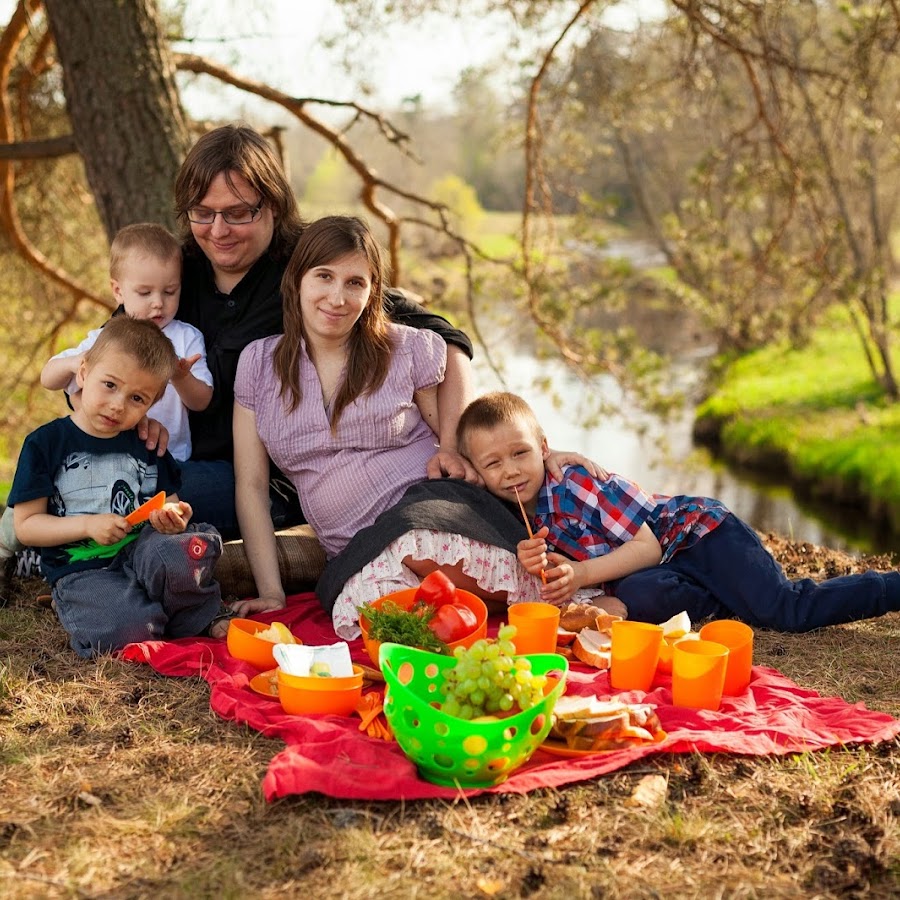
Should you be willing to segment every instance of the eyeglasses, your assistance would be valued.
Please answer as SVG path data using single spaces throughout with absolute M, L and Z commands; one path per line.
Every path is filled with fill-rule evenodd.
M 225 210 L 215 210 L 198 207 L 190 208 L 187 212 L 188 220 L 195 224 L 203 224 L 208 225 L 214 223 L 216 215 L 221 215 L 225 223 L 232 225 L 244 225 L 249 224 L 257 218 L 265 202 L 261 201 L 257 206 L 253 207 L 248 206 L 236 207 Z

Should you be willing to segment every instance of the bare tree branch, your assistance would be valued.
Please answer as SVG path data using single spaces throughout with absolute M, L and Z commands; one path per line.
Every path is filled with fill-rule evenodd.
M 15 170 L 12 162 L 0 158 L 0 225 L 18 253 L 31 265 L 50 279 L 71 292 L 75 302 L 84 299 L 95 303 L 106 309 L 111 309 L 111 303 L 76 283 L 68 274 L 48 260 L 31 242 L 22 228 L 15 201 Z M 34 0 L 20 0 L 7 26 L 0 38 L 0 144 L 11 145 L 14 141 L 13 117 L 9 98 L 9 80 L 16 53 L 28 33 L 31 15 L 40 5 Z
M 28 160 L 53 158 L 78 153 L 78 148 L 73 135 L 69 134 L 46 139 L 21 141 L 10 143 L 0 143 L 0 160 Z

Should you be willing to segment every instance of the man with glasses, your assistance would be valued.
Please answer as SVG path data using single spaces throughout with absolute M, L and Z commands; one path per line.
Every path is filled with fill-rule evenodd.
M 191 414 L 192 459 L 182 466 L 183 485 L 181 495 L 193 505 L 197 519 L 214 523 L 227 538 L 236 536 L 232 433 L 233 389 L 238 359 L 243 348 L 252 341 L 282 332 L 281 278 L 304 225 L 295 196 L 271 147 L 259 133 L 246 126 L 227 125 L 208 132 L 190 149 L 175 183 L 175 206 L 182 228 L 184 261 L 180 317 L 203 332 L 214 385 L 214 397 L 206 411 Z M 441 317 L 429 313 L 398 289 L 388 289 L 385 300 L 388 313 L 395 322 L 437 332 L 448 345 L 447 371 L 439 396 L 442 434 L 455 434 L 455 421 L 472 396 L 470 362 L 473 347 L 467 336 Z M 294 490 L 273 466 L 271 486 L 273 519 L 279 527 L 302 521 Z M 443 446 L 432 461 L 429 476 L 475 477 L 454 446 Z

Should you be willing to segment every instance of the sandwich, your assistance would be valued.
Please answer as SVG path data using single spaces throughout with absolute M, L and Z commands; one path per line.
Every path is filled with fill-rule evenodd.
M 666 736 L 653 706 L 649 704 L 627 704 L 616 700 L 602 701 L 593 696 L 563 696 L 557 702 L 553 712 L 553 722 L 548 739 L 566 744 L 570 750 L 587 751 L 605 751 L 621 749 L 636 745 L 661 741 Z

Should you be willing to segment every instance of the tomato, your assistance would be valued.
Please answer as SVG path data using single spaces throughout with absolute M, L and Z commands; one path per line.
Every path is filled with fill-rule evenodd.
M 475 613 L 467 607 L 460 604 L 449 603 L 437 608 L 428 625 L 438 639 L 445 643 L 452 643 L 468 636 L 474 631 L 477 625 L 477 618 Z
M 451 579 L 440 570 L 435 570 L 424 578 L 417 590 L 414 599 L 418 602 L 423 602 L 433 607 L 438 608 L 454 602 L 456 588 Z

